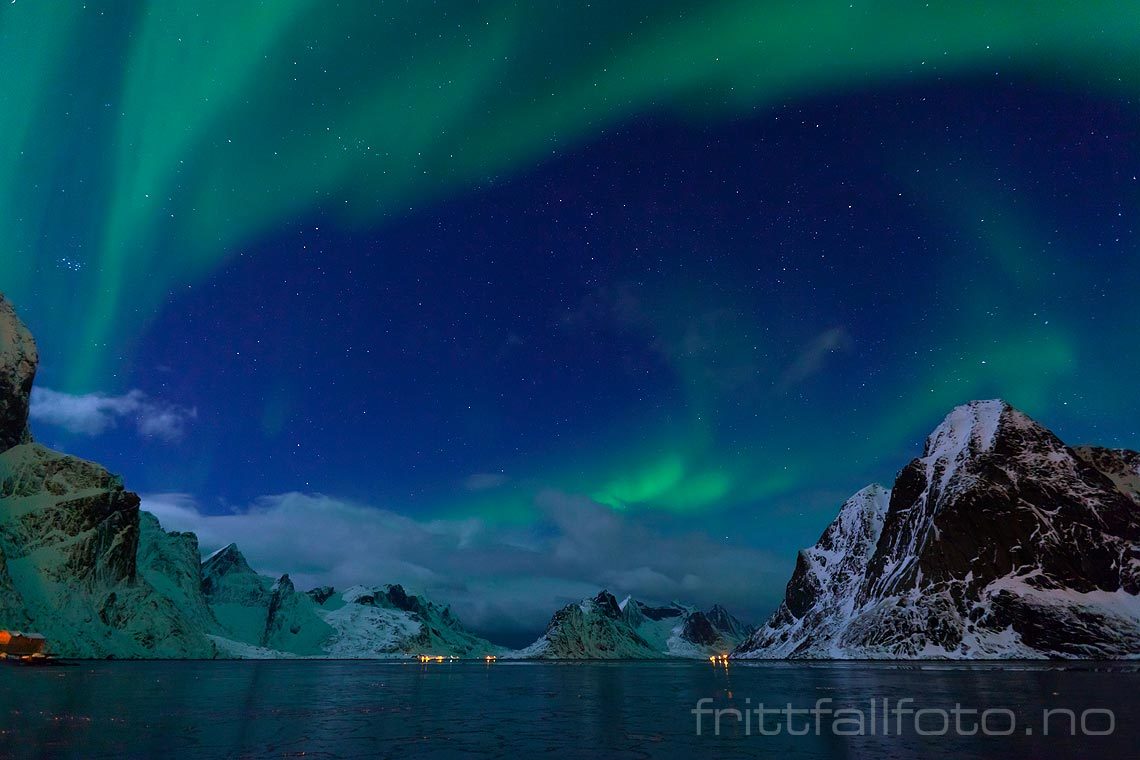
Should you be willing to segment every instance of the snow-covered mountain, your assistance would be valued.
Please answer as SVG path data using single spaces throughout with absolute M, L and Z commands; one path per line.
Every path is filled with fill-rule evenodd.
M 440 607 L 422 597 L 407 594 L 400 585 L 387 585 L 380 587 L 354 586 L 339 594 L 334 593 L 324 598 L 317 611 L 335 632 L 324 644 L 325 654 L 335 657 L 388 657 L 419 654 L 465 657 L 480 657 L 501 652 L 501 648 L 467 631 L 448 607 Z M 325 596 L 326 589 L 319 589 L 316 596 Z
M 596 597 L 568 605 L 555 613 L 545 633 L 532 645 L 509 655 L 520 658 L 557 659 L 650 659 L 666 657 L 704 657 L 728 652 L 751 632 L 752 628 L 738 620 L 717 604 L 706 613 L 677 603 L 661 606 L 653 606 L 628 598 L 621 603 L 604 589 Z
M 296 591 L 287 574 L 276 580 L 256 573 L 233 543 L 207 558 L 202 566 L 202 591 L 220 627 L 213 639 L 225 656 L 266 658 L 279 657 L 392 658 L 422 654 L 464 657 L 478 657 L 499 652 L 499 648 L 467 631 L 449 609 L 408 593 L 399 585 L 376 587 L 355 586 L 340 593 L 327 586 L 304 593 Z
M 1140 656 L 1140 456 L 1136 452 L 1095 448 L 1070 449 L 1048 430 L 1004 402 L 973 402 L 953 410 L 926 441 L 924 452 L 900 472 L 891 491 L 873 485 L 850 498 L 815 547 L 801 552 L 783 602 L 770 620 L 733 653 L 737 658 L 1104 658 Z

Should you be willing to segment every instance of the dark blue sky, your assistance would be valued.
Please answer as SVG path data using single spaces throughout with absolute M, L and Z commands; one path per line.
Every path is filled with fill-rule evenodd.
M 1137 173 L 1136 106 L 1126 88 L 1105 87 L 1103 70 L 1059 78 L 1010 54 L 935 76 L 863 76 L 837 87 L 801 87 L 728 109 L 713 93 L 694 92 L 641 102 L 507 163 L 382 197 L 401 201 L 362 211 L 388 165 L 336 159 L 346 172 L 314 194 L 305 182 L 335 156 L 299 151 L 247 167 L 229 145 L 244 127 L 217 122 L 184 161 L 228 156 L 224 169 L 179 168 L 160 214 L 198 216 L 198 225 L 170 227 L 136 263 L 103 250 L 67 200 L 40 234 L 42 255 L 26 255 L 11 274 L 12 296 L 41 341 L 43 397 L 35 430 L 41 440 L 106 464 L 168 509 L 169 521 L 211 534 L 204 521 L 280 510 L 279 494 L 327 498 L 455 536 L 501 531 L 538 554 L 557 552 L 569 512 L 581 508 L 622 535 L 744 552 L 765 581 L 734 583 L 725 593 L 755 616 L 777 599 L 798 547 L 813 542 L 846 496 L 872 479 L 888 483 L 947 411 L 972 398 L 1004 396 L 1071 441 L 1137 447 L 1135 317 Z M 542 601 L 605 583 L 638 593 L 713 599 L 718 580 L 687 583 L 683 561 L 612 568 L 544 568 L 533 582 Z M 91 156 L 113 117 L 76 131 L 74 154 L 41 181 L 92 196 L 107 178 Z M 376 84 L 364 73 L 324 87 L 309 82 L 329 120 Z M 382 571 L 411 575 L 357 580 L 417 582 L 446 597 L 452 578 L 421 557 Z M 268 142 L 318 133 L 320 120 L 262 108 Z M 351 581 L 352 571 L 313 557 L 301 576 Z M 268 538 L 250 558 L 284 571 L 290 558 Z M 75 318 L 71 294 L 94 287 L 97 305 Z M 104 341 L 76 342 L 97 323 L 118 326 Z M 283 200 L 269 217 L 260 208 L 267 194 Z M 122 66 L 111 50 L 102 65 Z
M 213 274 L 174 293 L 121 363 L 118 384 L 198 411 L 176 445 L 141 449 L 130 432 L 66 442 L 129 471 L 144 491 L 177 487 L 213 499 L 243 500 L 281 490 L 319 490 L 384 500 L 417 511 L 457 507 L 463 479 L 474 473 L 507 472 L 561 486 L 577 484 L 599 457 L 620 459 L 659 444 L 644 439 L 657 425 L 684 427 L 695 412 L 710 414 L 718 447 L 759 458 L 777 430 L 789 435 L 789 457 L 810 463 L 814 446 L 837 434 L 853 435 L 917 383 L 926 364 L 993 340 L 954 325 L 971 294 L 945 286 L 1000 274 L 984 236 L 957 221 L 987 192 L 1001 205 L 986 209 L 999 227 L 1028 216 L 1025 238 L 1004 241 L 1027 268 L 1048 267 L 1071 256 L 1088 285 L 1033 293 L 1003 293 L 995 309 L 1035 300 L 1058 319 L 1094 317 L 1135 241 L 1130 219 L 1111 213 L 1135 188 L 1124 167 L 1136 164 L 1130 118 L 1117 104 L 1023 85 L 985 81 L 892 90 L 760 110 L 749 118 L 708 126 L 646 116 L 526 172 L 360 229 L 346 229 L 327 213 L 313 213 L 253 242 Z M 851 467 L 827 474 L 838 488 L 891 474 L 944 411 L 938 407 L 901 425 L 890 450 L 855 453 Z M 1036 412 L 1077 436 L 1125 444 L 1133 426 L 1116 414 L 1066 414 L 1062 395 L 1046 394 Z M 820 366 L 789 383 L 780 379 L 813 338 L 841 330 Z M 985 378 L 976 391 L 1016 395 L 1021 390 Z M 891 344 L 896 340 L 922 356 L 912 363 Z M 1035 142 L 1034 162 L 1013 160 Z M 901 165 L 935 178 L 900 176 Z M 42 381 L 53 383 L 50 350 Z

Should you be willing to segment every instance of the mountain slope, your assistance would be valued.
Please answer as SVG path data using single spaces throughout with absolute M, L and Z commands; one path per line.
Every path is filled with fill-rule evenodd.
M 744 640 L 755 629 L 732 616 L 723 606 L 715 605 L 707 612 L 675 602 L 662 606 L 652 606 L 632 598 L 622 602 L 623 617 L 627 624 L 661 656 L 700 658 L 727 653 Z
M 20 444 L 0 454 L 0 557 L 4 566 L 0 581 L 10 592 L 0 596 L 0 626 L 33 630 L 43 633 L 56 654 L 81 657 L 211 657 L 215 651 L 205 636 L 208 623 L 155 586 L 157 580 L 168 592 L 178 588 L 185 579 L 167 578 L 152 540 L 166 540 L 150 533 L 143 544 L 144 566 L 140 572 L 140 516 L 138 496 L 125 490 L 117 478 L 97 465 L 32 444 Z
M 212 623 L 193 586 L 197 571 L 197 546 L 192 537 L 162 533 L 153 518 L 140 513 L 138 496 L 126 490 L 120 479 L 99 465 L 57 452 L 33 442 L 28 427 L 30 394 L 39 358 L 34 341 L 9 302 L 0 294 L 0 628 L 28 629 L 45 634 L 51 651 L 66 656 L 99 657 L 211 657 L 215 651 L 205 634 Z
M 556 612 L 542 637 L 525 649 L 510 654 L 514 657 L 544 659 L 652 659 L 666 657 L 702 658 L 731 651 L 752 629 L 718 605 L 706 613 L 677 603 L 661 606 L 652 606 L 630 598 L 619 604 L 614 596 L 603 590 L 596 597 L 569 605 Z
M 201 591 L 218 624 L 221 638 L 215 641 L 231 654 L 248 647 L 291 655 L 308 656 L 323 654 L 322 644 L 334 631 L 317 612 L 317 606 L 309 596 L 296 591 L 287 574 L 277 580 L 257 574 L 250 566 L 235 544 L 231 544 L 207 558 L 201 567 Z M 246 646 L 237 648 L 226 645 L 229 640 Z
M 465 657 L 480 657 L 501 652 L 500 648 L 466 630 L 448 607 L 440 607 L 421 597 L 407 594 L 399 584 L 377 587 L 354 586 L 341 593 L 327 595 L 318 612 L 333 630 L 333 634 L 324 644 L 324 653 L 334 657 L 388 657 L 420 654 Z
M 901 470 L 890 493 L 873 486 L 850 499 L 816 546 L 801 553 L 783 603 L 770 620 L 735 651 L 735 657 L 848 657 L 959 658 L 1122 657 L 1140 654 L 1140 517 L 1135 486 L 1137 454 L 1103 449 L 1071 450 L 1049 431 L 1002 401 L 974 402 L 953 410 L 928 439 L 923 454 Z
M 627 623 L 617 599 L 604 589 L 596 597 L 565 606 L 554 614 L 544 634 L 532 645 L 511 655 L 521 658 L 552 659 L 650 659 L 662 656 L 661 652 L 655 649 Z
M 256 573 L 233 543 L 207 558 L 202 567 L 202 591 L 220 627 L 216 642 L 228 656 L 266 658 L 294 656 L 349 658 L 392 658 L 423 654 L 464 657 L 480 657 L 500 649 L 467 631 L 447 607 L 442 608 L 421 597 L 408 595 L 399 584 L 376 587 L 355 586 L 339 594 L 329 586 L 303 593 L 297 592 L 287 575 L 277 580 Z

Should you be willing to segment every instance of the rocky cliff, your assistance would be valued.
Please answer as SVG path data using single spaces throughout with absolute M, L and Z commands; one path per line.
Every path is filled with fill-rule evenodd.
M 56 654 L 86 657 L 211 657 L 215 649 L 205 636 L 209 618 L 174 591 L 191 585 L 197 569 L 196 544 L 175 545 L 186 538 L 171 538 L 149 522 L 141 550 L 142 531 L 138 497 L 102 466 L 51 450 L 31 441 L 27 428 L 28 401 L 37 361 L 36 345 L 8 302 L 0 295 L 0 575 L 0 627 L 25 628 L 44 633 Z
M 17 316 L 12 305 L 0 293 L 0 452 L 30 440 L 27 425 L 31 391 L 38 363 L 38 354 L 32 335 Z

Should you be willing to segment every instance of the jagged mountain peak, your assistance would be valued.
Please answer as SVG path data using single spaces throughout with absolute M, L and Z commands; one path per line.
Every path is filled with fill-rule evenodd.
M 209 555 L 202 563 L 202 569 L 204 577 L 217 576 L 222 576 L 233 573 L 256 574 L 236 544 L 231 543 Z
M 622 608 L 615 596 L 606 590 L 602 590 L 591 600 L 596 609 L 606 616 L 612 619 L 620 619 L 622 616 Z
M 1007 462 L 1019 461 L 1035 469 L 1052 454 L 1066 448 L 1060 440 L 1044 426 L 1003 400 L 992 399 L 965 403 L 952 410 L 926 439 L 922 456 L 913 461 L 909 467 L 922 470 L 926 489 L 935 497 L 969 485 L 975 477 L 977 464 L 995 457 Z
M 723 605 L 714 604 L 705 615 L 712 626 L 719 631 L 733 639 L 742 639 L 751 633 L 755 628 L 732 615 Z
M 925 579 L 945 581 L 972 573 L 974 578 L 992 578 L 1021 569 L 1027 572 L 1036 567 L 1035 583 L 1049 583 L 1054 575 L 1081 591 L 1114 589 L 1120 577 L 1104 564 L 1104 572 L 1090 570 L 1100 562 L 1089 563 L 1076 555 L 1100 556 L 1104 549 L 1096 534 L 1105 531 L 1117 537 L 1132 532 L 1136 522 L 1135 511 L 1107 476 L 1088 464 L 1045 427 L 1002 401 L 961 406 L 947 418 L 940 435 L 930 437 L 943 445 L 905 466 L 896 479 L 877 551 L 860 594 L 862 600 L 912 588 Z M 1068 527 L 1082 526 L 1074 535 Z

